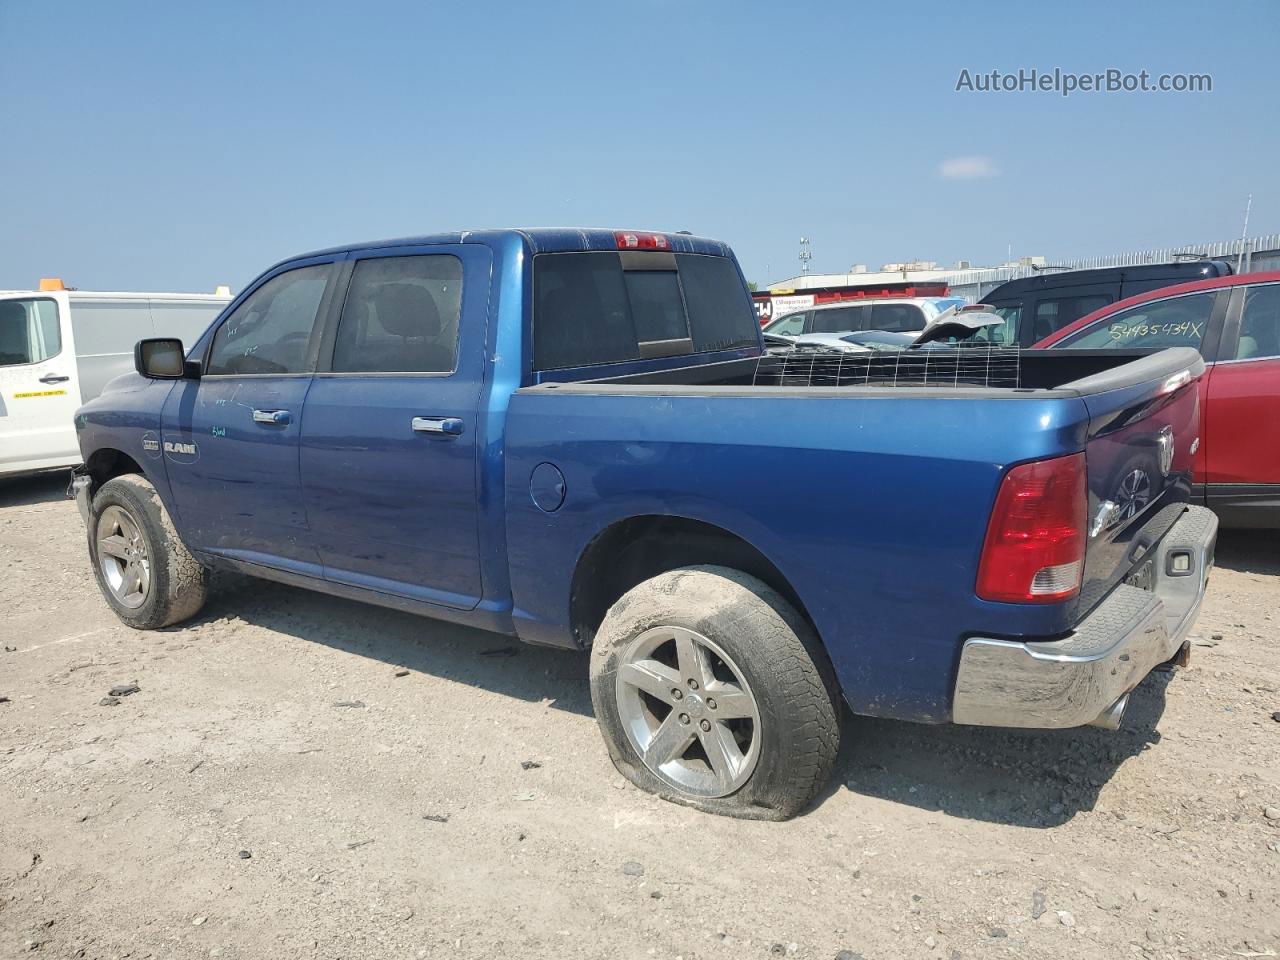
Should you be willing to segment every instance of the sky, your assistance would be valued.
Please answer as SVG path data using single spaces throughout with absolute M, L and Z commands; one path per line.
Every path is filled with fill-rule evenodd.
M 1249 234 L 1280 232 L 1280 113 L 1274 69 L 1280 5 L 1273 2 L 944 3 L 562 2 L 238 2 L 0 0 L 0 122 L 9 148 L 0 152 L 0 288 L 29 288 L 46 275 L 83 289 L 208 290 L 225 283 L 238 290 L 278 259 L 329 245 L 446 230 L 509 226 L 581 226 L 692 231 L 733 245 L 748 278 L 762 285 L 798 273 L 798 240 L 810 238 L 814 273 L 914 259 L 994 265 L 1012 255 L 1063 259 L 1238 237 L 1248 194 L 1254 195 Z M 1107 70 L 1210 74 L 1211 93 L 956 91 L 960 78 L 1022 69 L 1083 74 Z

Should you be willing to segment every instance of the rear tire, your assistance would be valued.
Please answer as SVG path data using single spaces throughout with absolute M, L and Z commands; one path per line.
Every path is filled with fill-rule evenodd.
M 123 623 L 137 629 L 155 629 L 181 622 L 196 614 L 205 604 L 210 572 L 196 560 L 179 537 L 153 485 L 141 475 L 130 474 L 117 477 L 104 484 L 94 497 L 88 528 L 88 546 L 95 577 L 105 600 Z
M 666 572 L 632 588 L 608 611 L 595 638 L 591 659 L 591 692 L 596 715 L 613 763 L 632 783 L 663 798 L 716 814 L 751 819 L 785 820 L 805 808 L 829 779 L 839 748 L 840 703 L 830 666 L 810 626 L 777 592 L 756 578 L 723 566 L 692 566 Z

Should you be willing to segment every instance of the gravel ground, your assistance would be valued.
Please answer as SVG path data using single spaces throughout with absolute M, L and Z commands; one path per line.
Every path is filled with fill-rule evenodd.
M 784 825 L 717 819 L 656 800 L 626 785 L 610 766 L 591 714 L 584 655 L 512 646 L 505 639 L 285 587 L 229 578 L 197 621 L 183 628 L 141 634 L 119 624 L 99 597 L 86 560 L 80 521 L 60 478 L 0 482 L 0 840 L 0 957 L 326 958 L 413 957 L 699 958 L 1116 957 L 1265 957 L 1280 954 L 1280 818 L 1280 721 L 1280 547 L 1272 536 L 1225 532 L 1189 669 L 1151 675 L 1138 691 L 1122 732 L 1021 733 L 852 719 L 835 781 L 808 813 Z M 114 686 L 140 686 L 113 706 L 99 704 Z

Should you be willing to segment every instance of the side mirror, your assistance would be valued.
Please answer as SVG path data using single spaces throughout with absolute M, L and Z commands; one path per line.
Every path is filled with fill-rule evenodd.
M 186 372 L 185 353 L 181 340 L 170 338 L 141 339 L 136 345 L 134 352 L 135 369 L 142 376 L 153 379 L 182 379 Z

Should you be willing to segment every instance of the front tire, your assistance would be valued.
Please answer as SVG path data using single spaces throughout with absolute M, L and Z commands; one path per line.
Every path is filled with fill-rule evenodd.
M 608 611 L 595 638 L 591 659 L 591 692 L 596 715 L 616 769 L 638 786 L 663 798 L 721 815 L 757 819 L 785 820 L 805 808 L 829 778 L 839 749 L 839 704 L 831 668 L 810 626 L 777 592 L 756 578 L 723 566 L 692 566 L 669 571 L 633 587 Z
M 89 522 L 88 543 L 93 570 L 103 597 L 122 622 L 137 629 L 158 629 L 190 618 L 203 607 L 207 595 L 209 571 L 195 559 L 182 542 L 152 484 L 139 474 L 117 476 L 103 485 L 94 498 Z

